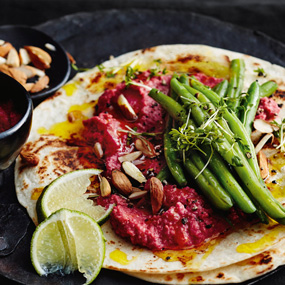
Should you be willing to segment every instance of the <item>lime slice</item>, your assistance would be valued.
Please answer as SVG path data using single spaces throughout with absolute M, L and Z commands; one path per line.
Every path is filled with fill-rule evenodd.
M 105 252 L 105 240 L 100 226 L 89 216 L 81 212 L 62 209 L 53 214 L 47 219 L 38 225 L 33 235 L 31 243 L 31 258 L 33 266 L 39 275 L 46 275 L 54 273 L 68 274 L 77 270 L 82 273 L 86 280 L 86 284 L 91 283 L 100 272 L 104 260 Z
M 39 222 L 44 220 L 54 212 L 62 208 L 79 211 L 87 214 L 101 224 L 105 222 L 109 216 L 114 206 L 113 204 L 106 210 L 105 208 L 99 205 L 95 205 L 91 199 L 88 199 L 88 194 L 86 194 L 86 189 L 91 183 L 90 178 L 95 175 L 97 175 L 102 172 L 102 170 L 94 169 L 83 169 L 70 172 L 59 177 L 52 182 L 44 189 L 37 202 L 36 208 Z

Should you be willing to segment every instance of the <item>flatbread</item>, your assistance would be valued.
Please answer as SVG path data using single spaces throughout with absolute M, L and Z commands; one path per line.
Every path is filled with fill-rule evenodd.
M 157 67 L 155 61 L 159 59 L 168 70 L 190 72 L 197 69 L 209 75 L 220 77 L 227 76 L 229 69 L 229 61 L 235 58 L 243 58 L 246 63 L 246 72 L 244 90 L 248 88 L 251 82 L 257 79 L 261 84 L 266 81 L 273 80 L 277 82 L 280 90 L 285 90 L 285 69 L 281 67 L 251 56 L 212 47 L 200 45 L 167 45 L 131 52 L 103 63 L 104 68 L 118 74 L 115 79 L 111 78 L 102 82 L 98 79 L 99 67 L 78 74 L 52 97 L 43 102 L 35 109 L 31 133 L 24 150 L 35 153 L 41 159 L 37 166 L 27 167 L 20 158 L 17 159 L 15 169 L 15 183 L 18 200 L 27 210 L 36 225 L 37 223 L 35 207 L 37 199 L 43 188 L 58 176 L 72 170 L 84 168 L 78 161 L 77 148 L 68 145 L 64 142 L 64 137 L 69 135 L 63 130 L 69 127 L 67 115 L 70 110 L 79 108 L 87 118 L 92 116 L 94 104 L 105 89 L 113 86 L 123 79 L 124 73 L 120 71 L 129 65 L 144 70 Z M 269 225 L 257 224 L 248 228 L 238 229 L 232 232 L 222 239 L 217 239 L 198 249 L 179 252 L 155 253 L 147 249 L 134 246 L 114 234 L 108 221 L 102 227 L 107 243 L 104 267 L 125 272 L 146 280 L 164 283 L 168 275 L 177 283 L 181 283 L 195 276 L 201 276 L 210 283 L 219 283 L 221 278 L 214 278 L 215 274 L 222 268 L 224 273 L 230 281 L 240 282 L 256 276 L 259 266 L 253 266 L 256 270 L 242 265 L 244 261 L 268 251 L 276 256 L 272 268 L 264 271 L 271 270 L 280 264 L 284 263 L 284 258 L 277 246 L 284 244 L 285 232 L 285 227 L 273 223 Z M 266 71 L 266 78 L 258 77 L 255 70 L 260 67 Z M 173 259 L 166 261 L 158 256 L 165 256 L 169 253 Z M 177 273 L 184 274 L 181 282 L 175 277 Z M 278 200 L 284 203 L 285 197 L 279 195 Z M 63 139 L 58 139 L 58 134 L 62 135 Z M 76 127 L 80 128 L 80 124 Z M 69 155 L 72 151 L 73 155 Z

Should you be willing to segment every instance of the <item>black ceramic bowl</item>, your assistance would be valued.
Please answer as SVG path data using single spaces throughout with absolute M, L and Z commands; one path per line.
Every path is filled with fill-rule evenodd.
M 47 88 L 37 93 L 30 94 L 34 102 L 38 102 L 43 99 L 53 94 L 57 90 L 68 80 L 70 73 L 70 64 L 69 60 L 65 51 L 60 44 L 55 41 L 50 37 L 44 33 L 38 30 L 29 27 L 23 26 L 0 26 L 0 39 L 9 42 L 19 51 L 19 48 L 26 46 L 35 46 L 40 48 L 48 52 L 52 58 L 51 67 L 44 72 L 50 77 L 50 81 Z M 55 47 L 55 50 L 51 50 L 46 47 L 47 42 L 48 43 Z
M 16 158 L 20 151 L 23 145 L 26 141 L 28 137 L 30 130 L 32 118 L 32 114 L 33 106 L 31 97 L 21 84 L 9 76 L 5 74 L 0 72 L 0 105 L 4 106 L 7 102 L 12 103 L 13 108 L 17 114 L 19 114 L 20 119 L 15 125 L 4 131 L 0 133 L 0 171 L 5 169 L 9 167 L 13 162 Z M 2 119 L 2 125 L 4 120 Z

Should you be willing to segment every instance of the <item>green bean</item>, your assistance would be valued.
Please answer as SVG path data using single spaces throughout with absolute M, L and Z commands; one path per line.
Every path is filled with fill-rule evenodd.
M 189 78 L 186 74 L 182 74 L 178 79 L 180 83 L 181 81 L 181 83 L 189 86 Z
M 167 165 L 165 165 L 156 176 L 156 178 L 157 178 L 161 181 L 163 182 L 164 180 L 168 181 L 171 175 L 171 173 Z
M 190 104 L 191 112 L 195 121 L 199 127 L 205 122 L 206 122 L 208 118 L 200 107 L 200 103 L 198 99 L 188 92 L 186 88 L 175 78 L 172 78 L 170 83 L 175 93 L 179 95 L 182 101 L 185 102 L 189 101 L 193 104 Z M 235 153 L 233 149 L 226 139 L 225 140 L 220 131 L 213 123 L 209 123 L 207 126 L 203 126 L 206 131 L 212 131 L 218 134 L 219 140 L 214 140 L 213 145 L 216 150 L 221 154 L 228 163 L 234 166 L 240 166 L 242 165 L 239 158 Z
M 248 213 L 252 213 L 256 211 L 256 207 L 237 181 L 234 177 L 230 171 L 228 167 L 218 153 L 217 154 L 214 150 L 213 154 L 211 150 L 207 145 L 201 148 L 207 155 L 207 159 L 209 159 L 209 166 L 211 170 L 219 179 L 221 184 L 224 188 L 231 196 L 237 205 L 243 212 Z
M 237 204 L 244 212 L 249 213 L 253 213 L 256 209 L 251 201 L 240 186 L 236 180 L 230 172 L 228 168 L 224 163 L 222 159 L 215 151 L 209 163 L 209 165 L 217 177 L 219 177 L 223 186 L 231 195 Z M 215 112 L 215 108 L 210 102 L 207 97 L 206 97 L 198 91 L 191 87 L 183 84 L 183 85 L 192 95 L 196 96 L 196 99 L 208 104 L 210 108 L 208 112 L 211 114 Z M 201 148 L 205 151 L 210 158 L 210 152 L 209 148 L 205 146 Z M 176 85 L 178 83 L 173 80 L 172 85 Z M 188 95 L 187 99 L 189 97 L 193 102 L 194 98 Z M 176 86 L 177 93 L 179 90 L 177 86 Z M 236 143 L 237 150 L 240 150 L 237 145 Z M 239 155 L 243 155 L 243 153 L 239 153 Z M 185 92 L 183 96 L 186 96 Z M 220 174 L 223 173 L 223 175 Z
M 196 184 L 203 193 L 217 209 L 223 210 L 227 210 L 231 208 L 233 204 L 232 205 L 232 201 L 227 197 L 229 196 L 224 196 L 223 193 L 218 192 L 214 186 L 212 186 L 214 182 L 213 180 L 211 185 L 210 180 L 213 178 L 210 176 L 206 176 L 205 173 L 200 173 L 200 171 L 196 166 L 192 159 L 191 158 L 187 158 L 184 163 L 184 166 L 186 170 L 192 179 L 195 179 Z
M 271 95 L 277 90 L 278 86 L 276 82 L 272 81 L 268 81 L 264 83 L 260 86 L 260 97 L 269 97 Z
M 260 100 L 259 84 L 255 81 L 251 84 L 251 85 L 248 90 L 247 95 L 244 101 L 243 106 L 240 113 L 240 119 L 249 135 L 251 135 L 253 122 L 255 117 L 256 113 Z
M 166 162 L 171 173 L 173 177 L 179 185 L 180 186 L 186 186 L 187 182 L 187 180 L 184 174 L 183 168 L 179 156 L 179 152 L 173 147 L 170 135 L 169 134 L 170 129 L 171 131 L 172 124 L 172 120 L 170 117 L 168 120 L 168 125 L 164 134 L 164 154 Z
M 227 91 L 228 89 L 228 85 L 229 85 L 227 80 L 224 80 L 222 81 L 215 86 L 214 85 L 213 91 L 215 91 L 221 98 L 226 96 Z
M 259 179 L 260 175 L 259 168 L 257 174 L 255 173 L 255 169 L 250 166 L 244 156 L 240 157 L 243 165 L 239 167 L 234 166 L 234 168 L 241 179 L 246 185 L 249 190 L 256 199 L 266 213 L 274 219 L 280 219 L 285 221 L 285 210 L 271 194 L 264 184 L 261 184 L 261 181 Z M 238 128 L 238 134 L 241 138 L 245 140 L 248 136 L 248 134 L 244 132 L 241 137 L 239 131 L 245 128 L 240 127 L 241 123 L 239 119 L 233 114 L 226 110 L 224 112 L 224 116 L 232 130 L 234 129 L 237 133 Z M 211 100 L 214 105 L 218 102 L 218 95 L 214 92 L 205 87 L 199 82 L 191 78 L 191 85 L 194 85 L 200 89 L 199 91 L 203 92 L 207 97 Z M 246 145 L 252 145 L 250 139 L 245 141 Z
M 187 118 L 186 110 L 177 102 L 175 100 L 161 92 L 156 89 L 152 89 L 149 93 L 149 96 L 153 98 L 156 101 L 164 108 L 173 119 L 181 124 L 183 124 L 186 122 Z
M 229 98 L 228 103 L 228 107 L 232 110 L 237 113 L 240 102 L 240 95 L 242 91 L 244 79 L 245 68 L 245 64 L 243 59 L 235 59 L 231 61 L 230 68 L 230 80 L 228 88 L 227 97 Z
M 249 136 L 244 127 L 244 126 L 235 114 L 227 109 L 223 109 L 223 115 L 231 129 L 240 140 L 241 148 L 244 154 L 252 168 L 257 176 L 261 179 L 260 171 L 256 156 L 254 147 Z M 221 99 L 214 91 L 210 90 L 200 82 L 193 78 L 191 78 L 190 83 L 191 86 L 203 94 L 212 102 L 215 107 L 219 107 L 220 105 Z

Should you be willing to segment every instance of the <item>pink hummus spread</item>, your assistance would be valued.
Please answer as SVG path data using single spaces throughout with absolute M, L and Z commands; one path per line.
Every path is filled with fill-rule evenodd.
M 206 201 L 194 189 L 187 187 L 180 189 L 173 185 L 165 185 L 164 190 L 164 200 L 161 212 L 153 216 L 150 205 L 149 192 L 144 198 L 132 202 L 123 196 L 115 194 L 105 198 L 99 197 L 96 203 L 107 207 L 112 203 L 116 204 L 110 216 L 110 221 L 115 233 L 135 244 L 154 250 L 188 248 L 196 246 L 225 232 L 231 227 L 228 221 L 233 225 L 238 223 L 242 220 L 237 212 L 233 209 L 227 216 L 227 220 L 219 214 L 215 213 Z M 83 136 L 88 145 L 92 146 L 97 142 L 101 143 L 104 154 L 103 158 L 105 163 L 105 176 L 110 177 L 111 171 L 115 169 L 121 169 L 121 164 L 118 158 L 135 150 L 134 142 L 134 136 L 129 136 L 127 126 L 139 133 L 143 132 L 154 133 L 158 135 L 146 138 L 151 142 L 158 153 L 157 157 L 151 158 L 143 156 L 133 162 L 143 173 L 147 179 L 158 174 L 165 164 L 163 152 L 162 137 L 165 126 L 166 113 L 158 103 L 148 96 L 148 92 L 145 88 L 132 85 L 126 88 L 125 83 L 121 83 L 114 89 L 105 91 L 99 99 L 94 117 L 84 121 L 84 127 Z M 151 72 L 145 72 L 138 75 L 137 81 L 168 94 L 171 76 L 167 75 L 156 76 L 149 78 Z M 125 96 L 139 118 L 134 121 L 128 121 L 122 114 L 117 104 L 118 97 L 121 93 Z M 196 78 L 212 88 L 222 80 L 200 74 L 195 74 Z M 149 182 L 139 186 L 148 191 Z
M 257 112 L 256 119 L 260 119 L 268 121 L 271 121 L 275 119 L 278 115 L 281 109 L 276 102 L 276 101 L 271 98 L 266 97 L 262 97 L 264 98 L 261 98 Z

